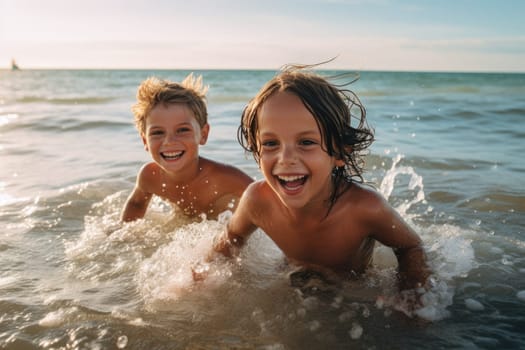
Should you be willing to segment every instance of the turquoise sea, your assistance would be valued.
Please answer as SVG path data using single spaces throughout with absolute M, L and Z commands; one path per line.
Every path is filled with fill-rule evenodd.
M 307 291 L 292 287 L 280 251 L 260 232 L 256 232 L 238 259 L 217 262 L 210 267 L 210 279 L 193 285 L 189 265 L 203 255 L 227 218 L 227 213 L 217 221 L 203 219 L 189 222 L 173 216 L 169 205 L 156 198 L 145 219 L 121 227 L 117 219 L 140 166 L 149 159 L 133 126 L 131 110 L 137 85 L 149 75 L 180 81 L 190 71 L 164 70 L 3 70 L 0 79 L 0 349 L 525 349 L 525 174 L 525 74 L 365 72 L 350 87 L 361 98 L 377 137 L 367 158 L 365 180 L 372 182 L 422 237 L 437 285 L 425 295 L 425 307 L 413 315 L 396 298 L 394 263 L 389 249 L 377 247 L 374 267 L 362 278 L 346 282 L 337 290 L 320 285 Z M 202 155 L 238 166 L 255 178 L 262 178 L 254 161 L 244 154 L 235 137 L 243 107 L 275 71 L 195 71 L 209 87 L 210 140 L 202 149 Z M 328 70 L 327 75 L 342 73 Z

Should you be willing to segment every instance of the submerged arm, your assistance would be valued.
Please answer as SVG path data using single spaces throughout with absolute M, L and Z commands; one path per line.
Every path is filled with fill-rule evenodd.
M 214 240 L 213 250 L 227 257 L 232 257 L 235 253 L 236 250 L 244 245 L 246 240 L 249 236 L 256 228 L 256 226 L 253 222 L 252 217 L 254 204 L 252 199 L 253 195 L 253 186 L 249 186 L 242 196 L 234 213 L 227 224 L 224 232 Z
M 421 239 L 417 234 L 385 200 L 380 198 L 378 203 L 376 203 L 374 237 L 380 242 L 392 248 L 397 258 L 400 283 L 400 289 L 411 289 L 425 286 L 428 278 L 431 272 L 427 264 L 426 256 Z
M 401 290 L 412 289 L 426 286 L 427 280 L 431 272 L 426 262 L 426 255 L 421 243 L 412 247 L 394 248 L 394 252 L 398 261 L 398 265 L 400 288 Z
M 244 245 L 248 237 L 256 228 L 252 221 L 250 214 L 252 212 L 249 198 L 251 190 L 249 186 L 242 196 L 236 209 L 230 220 L 223 231 L 214 239 L 211 251 L 208 253 L 203 262 L 199 262 L 192 267 L 192 273 L 194 281 L 199 281 L 205 279 L 207 274 L 207 270 L 200 267 L 212 261 L 217 257 L 217 253 L 228 258 L 230 258 L 238 254 L 239 249 Z

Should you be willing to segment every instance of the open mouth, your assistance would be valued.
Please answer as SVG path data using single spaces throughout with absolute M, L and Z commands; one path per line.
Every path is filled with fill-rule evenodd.
M 181 158 L 184 153 L 184 151 L 179 151 L 181 152 L 161 152 L 161 156 L 166 160 L 175 160 Z
M 287 190 L 291 191 L 296 190 L 303 186 L 307 179 L 307 178 L 306 174 L 302 176 L 277 176 L 279 183 Z

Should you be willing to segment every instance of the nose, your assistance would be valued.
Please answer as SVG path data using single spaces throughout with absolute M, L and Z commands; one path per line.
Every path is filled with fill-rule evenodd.
M 294 145 L 284 144 L 283 143 L 281 147 L 281 151 L 279 154 L 279 159 L 280 163 L 285 164 L 293 164 L 296 162 L 297 158 L 297 153 Z
M 170 133 L 172 132 L 168 133 L 164 139 L 164 144 L 170 144 L 176 142 L 178 138 L 177 137 L 176 133 Z

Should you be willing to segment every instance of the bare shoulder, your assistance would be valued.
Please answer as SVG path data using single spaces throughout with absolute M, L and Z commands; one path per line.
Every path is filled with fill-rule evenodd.
M 357 183 L 353 183 L 349 190 L 343 195 L 345 202 L 349 203 L 355 211 L 365 218 L 375 219 L 384 215 L 391 210 L 390 206 L 384 197 L 377 190 L 370 186 Z
M 154 162 L 150 162 L 143 165 L 140 169 L 137 176 L 137 186 L 145 191 L 154 193 L 154 184 L 160 183 L 162 169 Z
M 272 209 L 275 202 L 274 193 L 264 180 L 261 180 L 250 183 L 243 193 L 240 200 L 239 207 L 245 215 L 251 217 L 251 219 L 259 224 Z
M 260 180 L 252 182 L 248 185 L 243 194 L 241 199 L 245 205 L 259 209 L 256 211 L 261 212 L 266 207 L 270 206 L 274 201 L 273 197 L 275 196 L 272 190 L 264 180 Z
M 217 176 L 227 176 L 244 177 L 251 178 L 247 174 L 240 169 L 232 165 L 215 161 L 207 158 L 201 157 L 201 162 L 202 166 L 212 172 L 217 173 Z
M 235 180 L 240 181 L 247 184 L 253 181 L 247 174 L 235 166 L 215 161 L 205 158 L 201 157 L 201 164 L 205 173 L 221 179 L 222 180 Z
M 138 173 L 138 178 L 143 179 L 149 179 L 157 177 L 160 175 L 159 173 L 161 169 L 159 167 L 155 162 L 150 162 L 145 164 L 140 168 L 140 169 Z
M 348 192 L 351 196 L 362 201 L 366 203 L 370 202 L 370 204 L 377 202 L 381 203 L 384 201 L 384 197 L 374 188 L 371 186 L 358 183 L 352 183 L 352 184 Z

